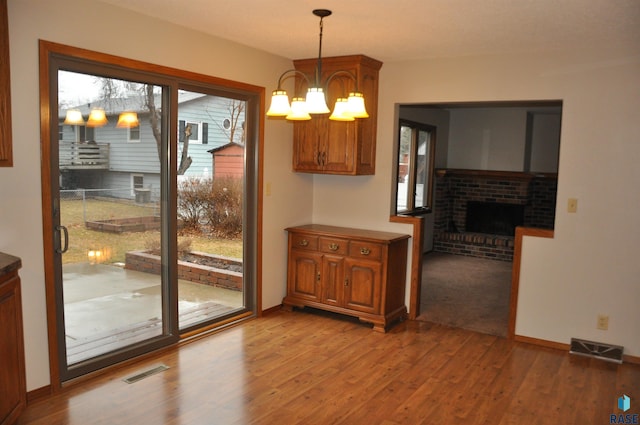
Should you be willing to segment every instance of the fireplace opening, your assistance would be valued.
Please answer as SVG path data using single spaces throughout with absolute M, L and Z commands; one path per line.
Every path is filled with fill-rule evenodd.
M 482 233 L 495 235 L 514 236 L 516 227 L 522 225 L 524 220 L 524 205 L 490 202 L 468 201 L 467 205 L 465 229 L 468 232 Z

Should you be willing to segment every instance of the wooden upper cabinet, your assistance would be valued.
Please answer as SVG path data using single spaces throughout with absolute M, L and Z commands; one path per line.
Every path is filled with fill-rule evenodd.
M 343 70 L 351 72 L 357 78 L 358 90 L 364 94 L 365 104 L 369 117 L 349 122 L 333 121 L 328 119 L 330 114 L 312 115 L 311 121 L 294 121 L 293 170 L 300 172 L 347 175 L 375 175 L 376 134 L 377 118 L 378 76 L 382 63 L 378 61 L 362 55 L 322 58 L 322 66 L 321 85 L 334 72 Z M 355 91 L 356 85 L 353 79 L 343 76 L 335 76 L 325 88 L 328 107 L 332 110 L 337 97 L 347 97 L 350 91 Z M 294 60 L 294 67 L 308 76 L 313 81 L 317 64 L 317 59 Z M 296 97 L 306 94 L 307 85 L 303 78 L 298 77 L 296 81 Z

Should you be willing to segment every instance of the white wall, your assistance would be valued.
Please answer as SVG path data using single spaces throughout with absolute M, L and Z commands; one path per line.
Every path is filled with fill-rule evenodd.
M 10 41 L 14 168 L 0 168 L 0 251 L 21 257 L 23 265 L 21 272 L 22 281 L 27 375 L 27 389 L 31 391 L 49 384 L 49 374 L 44 273 L 40 171 L 38 67 L 38 38 L 50 41 L 266 87 L 269 95 L 282 71 L 291 67 L 291 61 L 175 26 L 101 3 L 82 0 L 9 0 L 8 6 Z M 312 178 L 291 172 L 292 126 L 287 122 L 267 120 L 265 127 L 264 182 L 271 185 L 271 196 L 264 196 L 263 309 L 280 304 L 286 287 L 286 226 L 312 220 Z
M 382 71 L 378 140 L 379 146 L 378 170 L 384 175 L 389 159 L 380 154 L 393 139 L 394 104 L 551 99 L 563 100 L 562 130 L 555 235 L 553 239 L 524 238 L 516 334 L 566 344 L 574 337 L 623 345 L 627 354 L 640 356 L 640 262 L 637 258 L 637 245 L 640 238 L 640 199 L 637 188 L 640 177 L 640 153 L 638 112 L 640 108 L 640 44 L 625 49 L 612 47 L 608 50 L 559 52 L 545 54 L 532 52 L 508 56 L 455 58 L 384 64 Z M 610 315 L 609 331 L 596 330 L 596 317 L 601 313 Z M 566 202 L 569 197 L 578 198 L 578 213 L 566 213 Z M 315 199 L 323 199 L 330 189 L 330 185 L 321 184 L 316 187 Z M 388 211 L 388 198 L 380 197 L 378 203 L 368 208 Z M 348 194 L 341 191 L 338 201 Z
M 526 110 L 518 108 L 465 108 L 450 110 L 450 128 L 448 162 L 448 168 L 512 171 L 523 171 L 524 167 L 526 124 Z

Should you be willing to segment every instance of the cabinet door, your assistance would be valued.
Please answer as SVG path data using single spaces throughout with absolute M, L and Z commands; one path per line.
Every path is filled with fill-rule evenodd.
M 322 302 L 329 305 L 342 306 L 343 302 L 344 286 L 344 258 L 339 256 L 325 255 L 323 259 L 322 277 Z
M 14 277 L 5 282 L 0 282 L 0 331 L 0 357 L 2 365 L 0 369 L 0 407 L 0 423 L 13 423 L 26 404 L 26 393 L 24 373 L 24 358 L 22 330 L 22 320 L 19 290 L 19 277 Z
M 354 157 L 356 140 L 355 139 L 354 122 L 349 122 L 329 121 L 327 126 L 328 132 L 324 139 L 324 144 L 321 149 L 321 155 L 324 172 L 330 173 L 349 174 L 353 172 L 355 168 L 355 161 Z
M 326 131 L 327 120 L 325 116 L 315 116 L 310 121 L 298 122 L 294 122 L 293 166 L 294 171 L 311 172 L 316 172 L 323 170 L 322 155 L 323 144 L 322 141 L 322 136 Z
M 321 275 L 322 255 L 316 252 L 307 252 L 299 250 L 292 250 L 290 254 L 288 270 L 288 291 L 289 295 L 314 301 L 320 301 L 320 291 L 321 287 L 320 282 Z
M 381 263 L 377 262 L 347 258 L 345 261 L 345 269 L 344 306 L 350 309 L 375 314 L 379 314 L 381 301 L 381 280 L 382 268 Z

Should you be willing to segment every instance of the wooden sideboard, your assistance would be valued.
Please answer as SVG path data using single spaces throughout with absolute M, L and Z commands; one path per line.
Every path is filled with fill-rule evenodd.
M 375 331 L 384 332 L 393 321 L 406 319 L 405 295 L 408 235 L 360 229 L 356 229 L 314 224 L 287 228 L 288 234 L 288 261 L 287 294 L 283 301 L 284 308 L 289 310 L 295 307 L 311 307 L 357 317 L 364 322 L 372 323 Z
M 0 358 L 2 362 L 0 370 L 0 425 L 14 424 L 26 405 L 26 386 L 24 352 L 22 312 L 20 281 L 17 270 L 21 267 L 21 259 L 10 255 L 0 253 L 0 324 Z

